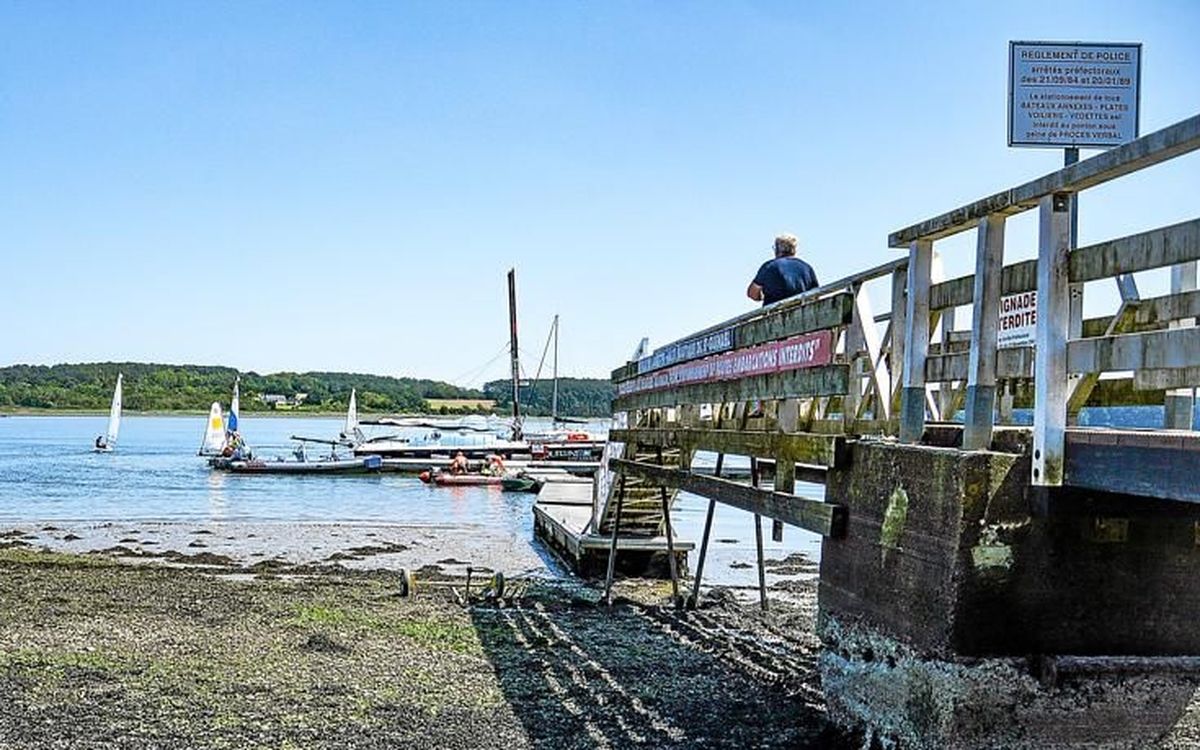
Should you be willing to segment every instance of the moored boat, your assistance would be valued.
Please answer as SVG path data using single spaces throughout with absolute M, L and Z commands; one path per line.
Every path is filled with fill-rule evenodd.
M 379 472 L 382 467 L 382 460 L 377 456 L 367 456 L 361 458 L 308 461 L 289 461 L 281 460 L 269 461 L 258 459 L 242 460 L 219 457 L 210 460 L 209 464 L 213 469 L 244 474 L 358 474 Z
M 475 473 L 454 474 L 443 471 L 427 471 L 419 475 L 421 480 L 426 483 L 438 486 L 502 486 L 503 477 L 491 474 Z

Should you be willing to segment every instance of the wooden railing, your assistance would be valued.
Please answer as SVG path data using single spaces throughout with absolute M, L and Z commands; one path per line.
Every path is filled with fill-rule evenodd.
M 631 447 L 610 462 L 621 474 L 695 491 L 826 533 L 837 533 L 837 514 L 800 505 L 781 510 L 778 490 L 790 493 L 794 466 L 813 475 L 837 461 L 839 439 L 867 434 L 897 435 L 904 442 L 919 442 L 931 421 L 949 421 L 962 411 L 962 446 L 968 449 L 990 448 L 997 419 L 998 383 L 1034 383 L 1033 477 L 1036 485 L 1062 484 L 1067 421 L 1095 392 L 1100 374 L 1128 371 L 1133 389 L 1166 389 L 1167 426 L 1191 428 L 1192 391 L 1200 382 L 1200 293 L 1196 289 L 1196 263 L 1200 258 L 1200 218 L 1077 249 L 1070 247 L 1071 195 L 1200 148 L 1200 115 L 1086 160 L 891 234 L 889 245 L 908 249 L 908 256 L 734 318 L 663 346 L 611 373 L 618 392 L 613 406 L 628 426 L 613 432 L 613 439 Z M 689 466 L 649 467 L 634 458 L 638 448 L 652 445 L 688 458 L 698 449 L 777 462 L 775 494 L 758 488 L 753 503 L 743 489 L 688 476 Z M 999 349 L 997 343 L 1001 296 L 1037 290 L 1035 346 Z M 970 229 L 977 231 L 975 274 L 942 281 L 934 251 L 935 242 Z M 1038 258 L 1004 267 L 1006 218 L 1036 208 L 1039 212 Z M 1083 283 L 1114 278 L 1122 300 L 1114 315 L 1088 321 L 1081 316 Z M 1170 295 L 1141 300 L 1132 273 L 1166 267 L 1173 269 Z M 955 310 L 971 307 L 971 329 L 955 329 Z M 876 316 L 870 302 L 883 298 L 886 310 Z
M 920 441 L 927 418 L 928 382 L 965 381 L 964 448 L 986 448 L 991 441 L 998 376 L 1033 376 L 1034 388 L 1033 483 L 1050 486 L 1063 484 L 1066 428 L 1070 409 L 1077 408 L 1102 372 L 1135 371 L 1138 384 L 1193 389 L 1200 381 L 1200 330 L 1190 327 L 1194 313 L 1195 263 L 1200 257 L 1200 222 L 1191 221 L 1072 251 L 1070 236 L 1073 194 L 1200 148 L 1200 116 L 1196 116 L 1071 166 L 891 234 L 889 245 L 908 248 L 907 309 L 909 324 L 906 336 L 899 432 L 902 442 Z M 964 369 L 962 353 L 930 358 L 930 313 L 967 303 L 965 279 L 942 286 L 935 297 L 930 271 L 935 241 L 972 229 L 977 232 L 976 272 L 970 279 L 973 326 Z M 1002 293 L 1037 289 L 1035 352 L 998 352 L 996 344 Z M 1086 336 L 1082 316 L 1082 283 L 1110 277 L 1117 278 L 1122 297 L 1121 307 L 1100 336 Z M 1003 268 L 1005 219 L 1035 207 L 1039 213 L 1038 260 L 1008 269 Z M 1174 268 L 1171 296 L 1141 303 L 1131 273 L 1166 266 Z M 1168 414 L 1191 416 L 1190 395 L 1172 394 L 1187 403 L 1167 405 Z M 1167 329 L 1136 331 L 1138 319 L 1146 327 Z

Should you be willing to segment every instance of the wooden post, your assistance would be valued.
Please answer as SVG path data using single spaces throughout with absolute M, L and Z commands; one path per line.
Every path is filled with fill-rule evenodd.
M 967 450 L 985 450 L 990 447 L 995 413 L 997 343 L 1004 249 L 1005 216 L 997 214 L 981 218 L 978 228 L 973 304 L 973 327 L 971 340 L 964 421 L 963 448 Z
M 903 367 L 905 352 L 904 344 L 907 333 L 906 315 L 907 301 L 907 267 L 893 271 L 891 295 L 891 337 L 889 359 L 891 414 L 898 407 L 903 381 Z
M 1165 401 L 1164 426 L 1168 429 L 1178 429 L 1189 430 L 1193 428 L 1195 400 L 1195 390 L 1190 388 L 1169 390 L 1166 394 Z M 1171 291 L 1172 295 L 1197 290 L 1197 265 L 1195 261 L 1176 265 L 1171 268 Z M 1189 328 L 1195 325 L 1194 318 L 1171 322 L 1169 328 Z
M 762 519 L 760 514 L 755 513 L 754 518 L 756 545 L 756 556 L 759 587 L 760 608 L 765 612 L 768 608 L 765 575 L 765 564 L 763 546 Z M 751 463 L 751 484 L 754 488 L 758 488 L 760 483 L 758 460 L 752 456 L 750 459 Z
M 711 531 L 716 501 L 710 498 L 707 510 L 705 522 L 697 564 L 695 578 L 693 585 L 693 592 L 688 602 L 689 608 L 695 608 L 698 604 L 703 572 Z M 714 470 L 714 478 L 720 478 L 722 472 L 724 453 L 718 453 Z
M 668 564 L 672 584 L 673 598 L 673 605 L 678 606 L 680 602 L 679 589 L 679 581 L 677 563 L 673 541 L 673 531 L 671 526 L 669 492 L 668 488 L 664 485 L 660 485 L 660 495 L 668 553 Z M 680 468 L 690 469 L 690 460 L 685 467 L 684 460 L 687 455 L 687 450 L 681 445 L 680 450 Z M 665 466 L 663 449 L 660 445 L 657 449 L 657 457 L 659 466 Z
M 916 240 L 910 245 L 905 312 L 907 325 L 904 346 L 903 373 L 903 385 L 900 414 L 900 441 L 907 443 L 919 443 L 924 434 L 926 402 L 925 367 L 930 340 L 929 315 L 930 278 L 933 247 L 931 240 Z
M 1037 312 L 1035 379 L 1034 429 L 1032 484 L 1040 486 L 1058 486 L 1063 483 L 1065 432 L 1069 381 L 1067 375 L 1067 344 L 1070 325 L 1070 288 L 1068 271 L 1070 240 L 1070 196 L 1064 192 L 1041 198 L 1039 206 L 1039 248 L 1037 274 Z
M 618 538 L 625 494 L 626 476 L 622 473 L 620 478 L 617 499 L 617 504 L 610 546 L 610 553 L 608 561 L 606 579 L 604 599 L 607 606 L 611 606 L 612 602 L 611 591 L 615 574 L 615 562 L 617 554 Z

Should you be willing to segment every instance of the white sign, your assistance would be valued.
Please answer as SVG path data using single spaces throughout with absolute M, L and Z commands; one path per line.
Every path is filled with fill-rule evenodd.
M 1035 346 L 1036 328 L 1037 291 L 1031 291 L 1002 297 L 1000 303 L 999 325 L 997 337 L 997 348 Z
M 1008 144 L 1014 146 L 1105 148 L 1119 145 L 1138 138 L 1139 119 L 1141 44 L 1104 44 L 1029 42 L 1010 42 Z

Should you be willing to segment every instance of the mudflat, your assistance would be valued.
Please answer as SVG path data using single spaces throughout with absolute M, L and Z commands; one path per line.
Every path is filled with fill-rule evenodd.
M 0 748 L 501 748 L 692 747 L 837 748 L 850 746 L 826 727 L 816 666 L 815 583 L 795 583 L 768 615 L 720 590 L 711 591 L 698 611 L 682 612 L 667 605 L 667 586 L 623 581 L 613 608 L 602 605 L 597 588 L 563 579 L 509 580 L 502 595 L 463 595 L 463 580 L 424 570 L 417 579 L 455 584 L 454 588 L 419 585 L 416 597 L 401 597 L 396 571 L 261 562 L 253 566 L 204 556 L 177 564 L 133 563 L 109 553 L 74 554 L 41 550 L 13 539 L 0 553 Z

